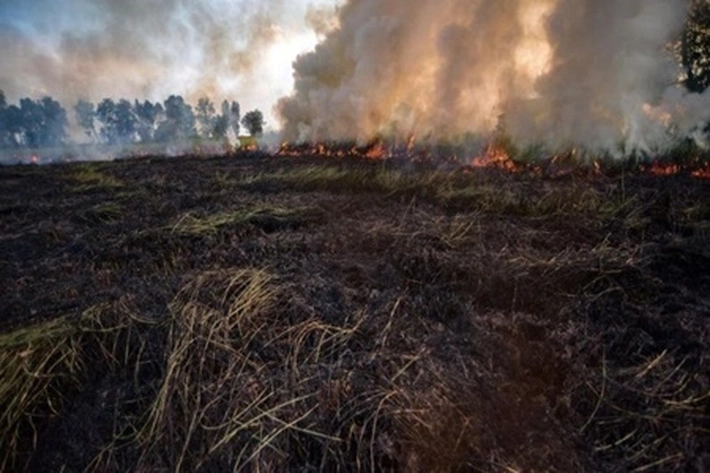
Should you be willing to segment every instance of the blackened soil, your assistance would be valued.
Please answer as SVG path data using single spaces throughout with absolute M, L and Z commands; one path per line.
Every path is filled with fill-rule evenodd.
M 375 174 L 382 169 L 413 174 L 430 172 L 370 162 L 240 156 L 225 158 L 152 158 L 101 163 L 0 167 L 0 333 L 104 305 L 124 305 L 143 317 L 161 321 L 181 288 L 202 274 L 234 268 L 265 268 L 292 293 L 290 310 L 312 313 L 325 323 L 336 325 L 356 313 L 366 313 L 360 337 L 337 361 L 372 383 L 381 375 L 367 352 L 370 342 L 389 329 L 392 316 L 399 334 L 391 336 L 392 352 L 425 353 L 431 359 L 410 382 L 424 393 L 446 388 L 448 403 L 437 406 L 412 399 L 411 411 L 439 421 L 411 425 L 380 423 L 374 471 L 625 471 L 708 471 L 710 397 L 710 183 L 685 176 L 663 177 L 638 176 L 548 179 L 483 171 L 462 177 L 451 171 L 451 180 L 469 179 L 476 197 L 445 198 L 430 189 L 381 190 L 369 183 L 332 186 L 282 177 L 317 165 Z M 136 387 L 131 370 L 92 374 L 61 409 L 29 431 L 17 465 L 36 471 L 83 471 L 116 434 L 116 415 L 142 417 L 134 399 L 147 399 L 163 374 L 158 367 Z M 287 464 L 290 471 L 317 471 L 316 454 L 293 451 Z M 120 465 L 135 468 L 141 455 L 138 449 L 122 451 Z M 362 467 L 344 453 L 340 471 L 356 471 Z M 214 465 L 233 468 L 228 457 L 216 459 Z M 362 396 L 355 381 L 347 396 Z M 160 352 L 162 342 L 157 334 L 151 349 Z

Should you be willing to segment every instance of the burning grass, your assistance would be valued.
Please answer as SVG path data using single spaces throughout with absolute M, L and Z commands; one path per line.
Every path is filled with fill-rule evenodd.
M 215 159 L 156 159 L 75 166 L 0 169 L 0 269 L 6 289 L 1 295 L 0 350 L 3 470 L 98 471 L 483 471 L 700 471 L 708 465 L 708 316 L 710 279 L 708 183 L 686 176 L 615 175 L 510 173 L 498 169 L 430 170 L 389 161 L 234 157 Z M 78 184 L 77 177 L 99 187 L 87 192 L 61 192 Z

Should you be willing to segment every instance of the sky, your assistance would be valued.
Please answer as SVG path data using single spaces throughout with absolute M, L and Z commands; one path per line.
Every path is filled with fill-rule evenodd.
M 0 0 L 0 86 L 11 103 L 25 97 L 53 96 L 69 108 L 79 99 L 97 102 L 106 97 L 161 101 L 173 94 L 180 94 L 193 104 L 199 97 L 208 96 L 216 102 L 226 99 L 240 101 L 243 111 L 259 108 L 264 112 L 270 130 L 278 127 L 272 108 L 280 97 L 290 94 L 293 88 L 293 62 L 299 54 L 312 50 L 334 18 L 338 0 Z

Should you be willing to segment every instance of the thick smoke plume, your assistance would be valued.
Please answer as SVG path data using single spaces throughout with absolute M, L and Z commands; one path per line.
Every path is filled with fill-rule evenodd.
M 339 10 L 338 24 L 311 53 L 300 56 L 294 64 L 295 92 L 278 103 L 286 140 L 372 139 L 377 136 L 447 139 L 469 133 L 488 135 L 501 126 L 517 140 L 558 148 L 581 145 L 593 150 L 652 151 L 669 146 L 674 136 L 691 134 L 708 116 L 707 98 L 686 93 L 676 85 L 680 72 L 667 47 L 681 33 L 688 10 L 688 0 L 351 0 Z

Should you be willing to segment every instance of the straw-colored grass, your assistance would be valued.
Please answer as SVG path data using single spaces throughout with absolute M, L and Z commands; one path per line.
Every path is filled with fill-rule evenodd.
M 2 409 L 0 420 L 0 470 L 7 471 L 20 468 L 17 460 L 36 449 L 36 443 L 29 445 L 19 443 L 24 439 L 37 437 L 39 424 L 44 425 L 61 414 L 74 393 L 96 373 L 131 365 L 136 372 L 141 367 L 142 331 L 135 326 L 153 323 L 128 316 L 119 321 L 113 308 L 100 304 L 77 316 L 67 316 L 25 326 L 0 336 L 0 405 Z
M 71 172 L 70 179 L 73 185 L 70 190 L 77 193 L 83 193 L 98 190 L 114 190 L 122 188 L 124 185 L 120 180 L 101 171 L 101 164 L 83 164 L 78 166 Z

